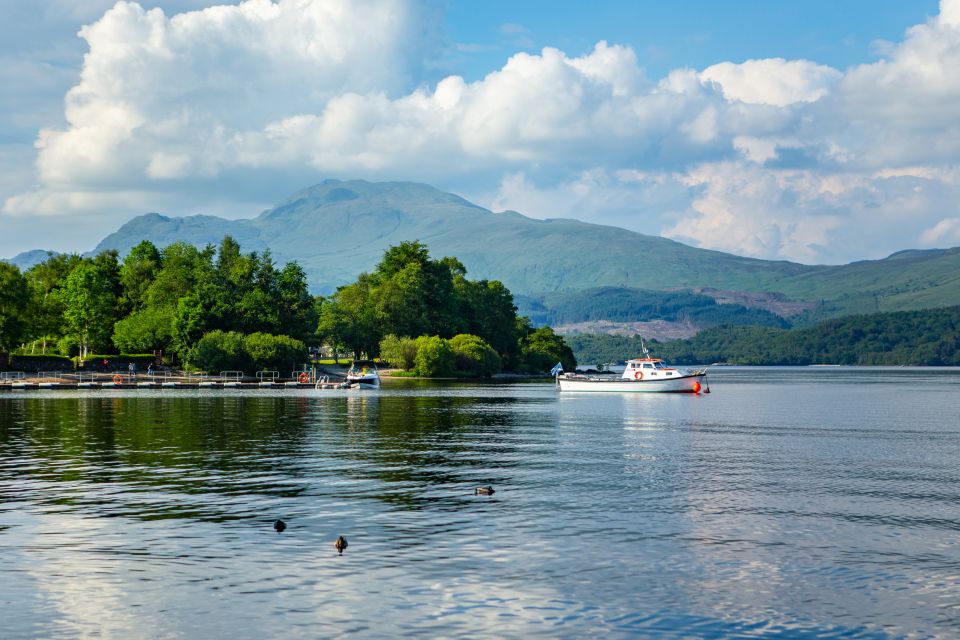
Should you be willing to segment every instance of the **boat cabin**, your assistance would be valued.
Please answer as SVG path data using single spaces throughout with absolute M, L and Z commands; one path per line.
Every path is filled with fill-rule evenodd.
M 353 375 L 365 375 L 369 373 L 377 373 L 377 367 L 375 361 L 371 360 L 354 360 L 351 364 L 348 370 L 348 374 Z
M 662 359 L 656 358 L 639 358 L 628 360 L 622 378 L 631 380 L 656 379 L 661 379 L 679 375 L 676 369 L 665 364 Z

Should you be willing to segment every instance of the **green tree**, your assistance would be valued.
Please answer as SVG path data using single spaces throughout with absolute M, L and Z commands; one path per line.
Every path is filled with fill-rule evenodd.
M 161 253 L 161 261 L 162 267 L 148 287 L 146 294 L 147 305 L 154 307 L 176 308 L 180 299 L 189 294 L 201 283 L 213 283 L 212 266 L 214 248 L 208 247 L 201 251 L 192 245 L 182 242 L 175 242 L 164 248 Z M 209 301 L 211 308 L 218 300 Z
M 460 278 L 457 282 L 465 308 L 464 314 L 468 321 L 468 332 L 482 338 L 499 353 L 507 369 L 514 369 L 519 363 L 520 346 L 519 339 L 527 332 L 527 325 L 522 324 L 518 325 L 515 305 L 512 293 L 499 281 L 482 280 L 473 282 Z
M 161 253 L 153 243 L 144 240 L 133 248 L 124 260 L 119 275 L 122 290 L 121 307 L 131 312 L 141 311 L 147 304 L 147 293 L 163 266 Z
M 450 345 L 454 352 L 457 370 L 469 373 L 476 376 L 488 377 L 501 371 L 502 367 L 502 362 L 500 357 L 494 349 L 478 336 L 467 334 L 459 334 L 450 339 Z
M 68 332 L 73 334 L 76 338 L 82 357 L 86 357 L 92 348 L 101 349 L 109 349 L 111 335 L 115 318 L 116 304 L 115 283 L 112 279 L 108 263 L 105 267 L 95 262 L 84 260 L 77 265 L 67 277 L 63 288 L 58 292 L 64 307 L 63 313 Z
M 565 370 L 572 371 L 576 369 L 576 360 L 571 349 L 565 342 L 562 336 L 556 334 L 551 327 L 542 327 L 531 331 L 522 341 L 522 355 L 526 369 L 532 372 L 543 372 L 548 371 L 559 361 Z
M 286 334 L 301 340 L 310 340 L 314 335 L 319 319 L 318 308 L 314 298 L 309 292 L 306 276 L 302 268 L 296 262 L 290 262 L 284 266 L 276 278 L 277 306 L 279 313 L 279 326 Z
M 0 351 L 6 351 L 15 347 L 27 332 L 27 316 L 29 312 L 30 297 L 27 282 L 17 267 L 5 262 L 0 262 Z
M 451 376 L 455 370 L 455 355 L 449 341 L 438 336 L 422 336 L 416 339 L 417 353 L 415 359 L 415 375 L 426 377 L 444 377 Z
M 372 357 L 376 356 L 383 333 L 382 317 L 372 299 L 374 280 L 369 274 L 361 274 L 356 283 L 339 288 L 333 296 L 322 304 L 317 331 L 318 335 L 336 347 L 345 346 L 358 357 L 365 353 Z
M 291 371 L 306 358 L 306 347 L 302 342 L 285 335 L 273 335 L 260 332 L 244 336 L 243 345 L 249 361 L 255 369 L 262 370 Z
M 62 298 L 58 293 L 65 284 L 67 277 L 82 260 L 77 254 L 51 254 L 46 261 L 39 263 L 25 273 L 30 293 L 30 321 L 25 337 L 32 340 L 41 339 L 43 343 L 41 349 L 45 352 L 48 338 L 55 341 L 67 332 L 64 316 L 64 307 Z
M 245 371 L 251 370 L 252 365 L 244 345 L 244 336 L 238 332 L 226 332 L 215 330 L 203 336 L 189 352 L 190 363 L 203 370 L 213 373 L 236 370 Z
M 158 350 L 169 350 L 173 342 L 173 312 L 168 309 L 149 308 L 138 311 L 115 323 L 112 341 L 121 353 L 148 353 Z
M 417 350 L 415 340 L 408 337 L 399 337 L 393 334 L 389 334 L 383 338 L 380 344 L 380 357 L 395 367 L 399 367 L 406 371 L 410 371 L 414 367 Z
M 211 312 L 208 306 L 204 301 L 203 291 L 189 293 L 180 298 L 173 313 L 172 322 L 172 345 L 178 352 L 183 353 L 190 349 L 213 325 Z M 208 291 L 214 287 L 206 286 Z

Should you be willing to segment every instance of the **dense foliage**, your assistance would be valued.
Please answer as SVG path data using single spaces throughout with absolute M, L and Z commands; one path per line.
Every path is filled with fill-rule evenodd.
M 380 343 L 380 354 L 383 361 L 392 366 L 408 371 L 412 370 L 418 375 L 434 377 L 456 373 L 463 376 L 480 377 L 488 377 L 500 372 L 502 368 L 502 360 L 495 350 L 480 337 L 469 334 L 459 334 L 448 340 L 435 336 L 430 337 L 422 336 L 416 339 L 396 336 L 392 334 L 385 337 Z
M 0 349 L 31 343 L 27 353 L 55 348 L 65 355 L 165 352 L 189 360 L 196 352 L 202 337 L 212 332 L 235 332 L 248 337 L 243 356 L 247 365 L 275 366 L 282 361 L 284 369 L 305 357 L 304 340 L 313 342 L 318 315 L 316 299 L 309 295 L 303 270 L 293 262 L 278 270 L 268 252 L 244 254 L 229 236 L 219 246 L 200 249 L 185 243 L 174 243 L 161 251 L 147 240 L 134 247 L 122 262 L 116 252 L 105 251 L 92 258 L 71 255 L 53 255 L 21 275 L 15 267 L 0 262 Z M 292 343 L 300 351 L 295 355 L 288 352 Z
M 238 332 L 215 330 L 203 336 L 192 350 L 191 362 L 201 369 L 212 372 L 232 370 L 251 371 L 293 371 L 304 358 L 306 351 L 303 343 L 287 336 L 266 334 L 261 332 L 245 335 Z
M 850 316 L 825 322 L 810 328 L 787 330 L 758 327 L 720 327 L 704 331 L 690 339 L 651 344 L 651 349 L 657 355 L 679 364 L 720 362 L 751 365 L 799 365 L 822 364 L 873 365 L 960 365 L 960 306 L 941 309 Z M 614 362 L 640 354 L 640 339 L 603 335 L 578 335 L 567 337 L 579 360 L 592 363 Z
M 307 344 L 315 345 L 325 341 L 337 348 L 375 357 L 382 350 L 398 365 L 425 375 L 445 375 L 458 371 L 479 377 L 507 370 L 541 372 L 562 359 L 566 368 L 574 366 L 572 351 L 551 330 L 534 329 L 527 318 L 517 316 L 511 292 L 499 281 L 468 281 L 464 267 L 456 258 L 431 259 L 425 245 L 409 241 L 388 249 L 374 272 L 364 274 L 326 300 L 309 295 L 303 270 L 293 262 L 278 270 L 268 252 L 243 254 L 238 243 L 227 235 L 218 247 L 199 248 L 179 241 L 161 250 L 146 240 L 135 246 L 122 261 L 115 251 L 105 251 L 92 258 L 73 255 L 52 255 L 23 274 L 14 266 L 0 262 L 0 349 L 43 354 L 54 349 L 65 355 L 163 352 L 167 356 L 209 371 L 262 369 L 286 371 L 304 362 Z
M 710 296 L 681 291 L 677 292 L 655 291 L 621 287 L 600 287 L 574 292 L 560 292 L 531 297 L 520 297 L 518 304 L 529 316 L 534 323 L 549 325 L 568 324 L 600 320 L 619 322 L 643 322 L 657 319 L 676 322 L 686 322 L 699 327 L 710 327 L 720 325 L 750 325 L 786 328 L 788 324 L 783 318 L 763 309 L 748 308 L 734 304 L 719 304 Z
M 318 332 L 324 340 L 359 355 L 378 356 L 385 347 L 388 358 L 406 368 L 411 367 L 421 375 L 427 370 L 453 372 L 456 358 L 449 363 L 438 342 L 419 342 L 420 337 L 429 336 L 448 341 L 461 333 L 475 336 L 492 350 L 500 360 L 502 368 L 514 371 L 546 371 L 556 363 L 556 359 L 544 368 L 542 364 L 549 358 L 566 358 L 565 367 L 574 365 L 573 355 L 559 336 L 553 336 L 552 341 L 544 341 L 527 318 L 517 316 L 511 292 L 499 281 L 467 280 L 465 267 L 455 258 L 430 259 L 427 247 L 420 242 L 404 242 L 388 249 L 374 271 L 362 274 L 356 282 L 339 288 L 334 295 L 322 302 Z M 472 354 L 482 360 L 482 364 L 471 365 L 479 373 L 492 369 L 495 361 L 487 355 Z M 410 346 L 397 337 L 384 342 L 388 336 L 403 336 L 418 340 L 413 358 L 396 350 L 412 352 Z M 421 347 L 428 348 L 430 353 L 421 355 Z

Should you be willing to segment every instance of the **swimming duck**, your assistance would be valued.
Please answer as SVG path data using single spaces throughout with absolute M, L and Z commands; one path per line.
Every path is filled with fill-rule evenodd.
M 287 527 L 284 521 L 278 519 L 274 523 L 273 527 L 277 533 L 282 533 Z
M 348 543 L 346 539 L 342 535 L 337 538 L 334 544 L 335 548 L 337 549 L 338 553 L 342 555 L 343 551 L 348 547 Z
M 475 495 L 493 495 L 496 491 L 490 486 L 485 486 L 483 487 L 479 487 L 475 488 Z

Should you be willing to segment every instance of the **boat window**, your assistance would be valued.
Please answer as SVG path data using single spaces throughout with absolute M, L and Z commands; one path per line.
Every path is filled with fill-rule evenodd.
M 654 368 L 654 365 L 650 363 L 644 363 L 642 367 L 646 369 L 650 369 Z

